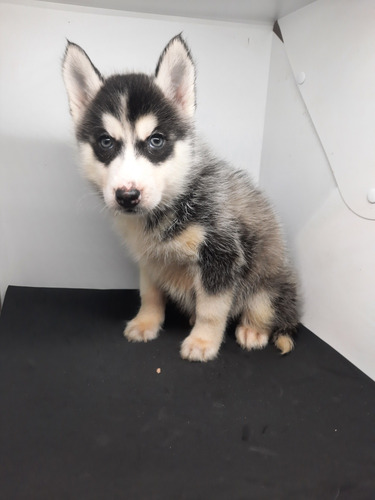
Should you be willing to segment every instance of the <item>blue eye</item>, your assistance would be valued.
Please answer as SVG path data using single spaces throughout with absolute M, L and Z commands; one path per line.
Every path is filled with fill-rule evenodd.
M 110 136 L 106 135 L 103 135 L 99 137 L 98 142 L 99 146 L 104 150 L 108 150 L 112 148 L 114 144 L 114 140 Z
M 163 135 L 159 133 L 153 133 L 147 140 L 148 145 L 151 149 L 156 150 L 158 150 L 162 148 L 163 147 L 165 143 L 165 139 Z

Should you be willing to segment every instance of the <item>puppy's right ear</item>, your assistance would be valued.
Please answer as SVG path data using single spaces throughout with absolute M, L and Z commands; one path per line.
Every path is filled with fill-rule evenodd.
M 63 77 L 68 96 L 71 114 L 77 126 L 87 106 L 95 96 L 103 84 L 103 78 L 100 73 L 93 64 L 83 49 L 79 46 L 68 41 L 63 62 Z

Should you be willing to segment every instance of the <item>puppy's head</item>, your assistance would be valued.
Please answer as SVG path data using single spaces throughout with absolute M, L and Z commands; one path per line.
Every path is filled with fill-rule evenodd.
M 188 174 L 190 159 L 190 139 L 195 109 L 195 68 L 188 48 L 180 35 L 170 41 L 161 55 L 154 76 L 142 74 L 124 74 L 104 78 L 92 63 L 88 56 L 78 45 L 68 42 L 63 63 L 63 76 L 68 95 L 71 114 L 73 119 L 85 174 L 96 186 L 103 196 L 107 206 L 115 211 L 137 214 L 147 213 L 157 207 L 166 205 L 180 193 Z

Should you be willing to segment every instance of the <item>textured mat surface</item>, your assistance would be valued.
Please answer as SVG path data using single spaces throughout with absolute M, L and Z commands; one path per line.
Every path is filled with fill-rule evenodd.
M 272 345 L 257 353 L 240 350 L 230 330 L 218 359 L 206 364 L 190 363 L 179 358 L 179 346 L 189 329 L 187 321 L 171 308 L 161 338 L 147 344 L 130 344 L 122 336 L 123 323 L 137 312 L 138 292 L 23 288 L 9 287 L 0 319 L 0 499 L 158 499 L 162 500 L 261 499 L 375 499 L 375 383 L 309 331 L 301 326 L 296 351 L 282 358 Z

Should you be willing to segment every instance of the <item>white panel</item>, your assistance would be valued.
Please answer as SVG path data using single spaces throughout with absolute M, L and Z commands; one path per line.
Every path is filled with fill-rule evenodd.
M 316 334 L 331 345 L 375 380 L 375 294 L 374 290 L 375 276 L 375 239 L 374 222 L 355 216 L 342 201 L 325 154 L 297 87 L 283 44 L 275 37 L 272 48 L 271 63 L 260 180 L 262 187 L 267 191 L 279 211 L 287 229 L 288 238 L 300 278 L 304 301 L 302 322 Z
M 375 219 L 375 204 L 368 201 L 370 190 L 375 188 L 375 36 L 375 2 L 371 0 L 320 0 L 284 18 L 279 21 L 289 58 L 296 78 L 301 82 L 300 90 L 321 140 L 344 200 L 355 213 L 366 218 Z
M 375 294 L 374 290 L 375 276 L 375 234 L 373 221 L 360 218 L 351 212 L 342 201 L 339 192 L 335 189 L 324 203 L 318 207 L 312 219 L 308 221 L 296 238 L 296 242 L 300 276 L 302 281 L 305 301 L 304 324 L 336 349 L 364 372 L 375 380 Z
M 153 72 L 162 49 L 171 37 L 182 31 L 190 44 L 198 67 L 198 103 L 197 124 L 218 154 L 249 170 L 257 179 L 259 170 L 272 33 L 271 27 L 147 17 L 94 9 L 74 8 L 33 2 L 29 6 L 0 3 L 0 110 L 0 145 L 2 156 L 0 167 L 0 246 L 1 289 L 2 293 L 8 283 L 23 285 L 110 288 L 132 288 L 138 285 L 137 272 L 112 230 L 110 220 L 103 211 L 99 200 L 79 176 L 74 152 L 75 144 L 65 91 L 61 75 L 61 62 L 67 38 L 82 45 L 99 69 L 105 74 L 126 69 Z
M 288 238 L 293 249 L 295 235 L 313 215 L 316 208 L 336 186 L 336 184 L 304 103 L 296 85 L 283 43 L 274 35 L 270 64 L 270 74 L 265 121 L 265 125 L 260 177 L 260 182 L 274 202 L 285 226 Z

